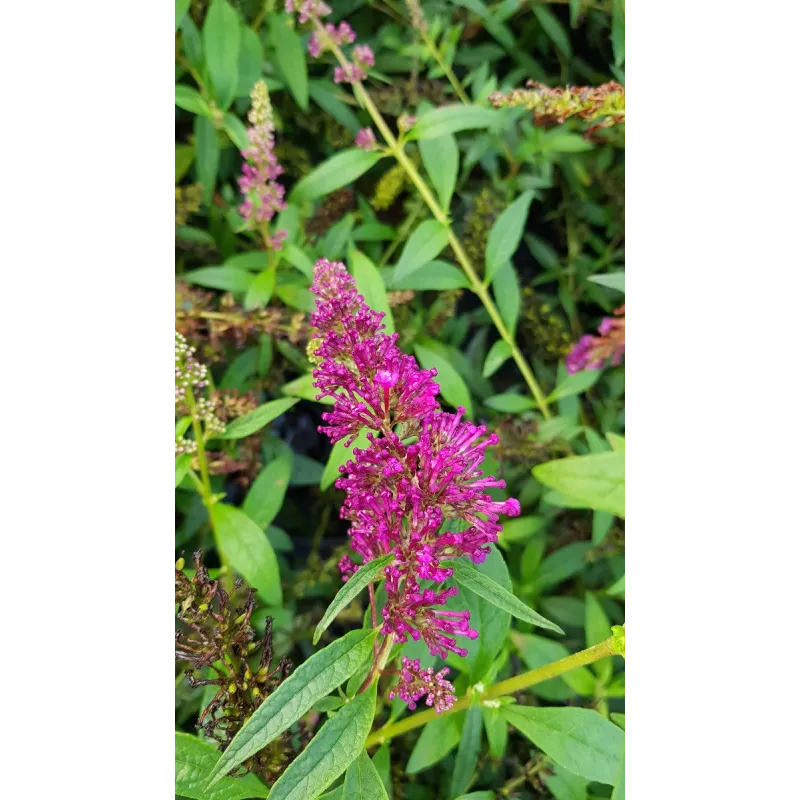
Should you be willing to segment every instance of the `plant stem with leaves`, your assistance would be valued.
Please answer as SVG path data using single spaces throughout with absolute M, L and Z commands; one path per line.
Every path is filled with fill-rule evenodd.
M 613 655 L 624 655 L 613 636 L 597 645 L 528 672 L 502 681 L 490 687 L 480 694 L 481 703 L 518 692 L 549 679 L 556 677 L 580 666 L 584 666 Z M 449 709 L 438 713 L 433 709 L 420 712 L 395 723 L 389 723 L 370 735 L 365 743 L 367 747 L 382 743 L 434 720 L 468 708 L 474 703 L 474 696 L 467 694 L 459 700 Z
M 470 281 L 472 290 L 482 302 L 502 339 L 508 344 L 511 354 L 545 419 L 550 419 L 551 415 L 545 395 L 524 356 L 515 341 L 514 336 L 505 324 L 487 286 L 481 280 L 450 224 L 449 216 L 439 203 L 416 167 L 405 152 L 403 143 L 393 134 L 386 121 L 359 80 L 353 80 L 352 84 L 355 97 L 370 116 L 386 142 L 389 151 L 404 169 L 424 200 L 436 220 L 447 229 L 449 243 L 459 263 Z M 330 48 L 343 68 L 349 63 L 338 45 L 334 43 Z M 313 25 L 318 34 L 325 36 L 324 28 L 317 18 L 312 17 Z

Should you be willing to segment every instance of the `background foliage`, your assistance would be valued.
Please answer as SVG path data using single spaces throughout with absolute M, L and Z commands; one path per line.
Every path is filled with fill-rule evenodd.
M 315 630 L 341 584 L 337 563 L 347 549 L 346 525 L 337 517 L 342 495 L 332 484 L 349 453 L 316 432 L 323 406 L 315 401 L 306 349 L 312 265 L 318 257 L 345 261 L 370 306 L 387 312 L 387 325 L 424 368 L 436 367 L 444 405 L 460 406 L 501 436 L 484 471 L 504 477 L 523 514 L 508 522 L 484 571 L 565 631 L 564 637 L 530 626 L 465 589 L 462 594 L 481 633 L 466 659 L 448 658 L 458 689 L 515 675 L 605 640 L 624 615 L 624 366 L 567 376 L 563 358 L 573 343 L 623 302 L 624 216 L 624 132 L 617 127 L 587 140 L 579 121 L 543 128 L 523 108 L 490 112 L 489 95 L 522 86 L 529 78 L 555 86 L 624 81 L 624 8 L 621 2 L 540 2 L 464 0 L 422 3 L 436 56 L 410 24 L 405 3 L 356 0 L 335 3 L 332 20 L 347 19 L 376 55 L 367 83 L 371 98 L 393 126 L 403 112 L 417 116 L 460 100 L 446 73 L 452 71 L 469 99 L 471 116 L 423 133 L 406 150 L 449 212 L 452 225 L 548 397 L 550 418 L 543 415 L 425 203 L 393 159 L 354 148 L 355 133 L 372 123 L 347 88 L 333 83 L 330 59 L 309 59 L 304 34 L 279 4 L 254 0 L 176 0 L 176 326 L 211 369 L 212 387 L 227 418 L 225 433 L 208 445 L 212 489 L 222 497 L 211 516 L 188 473 L 191 454 L 176 459 L 176 557 L 202 549 L 213 577 L 223 561 L 257 590 L 256 631 L 272 616 L 274 653 L 299 666 L 321 647 L 362 626 L 366 609 L 362 593 L 312 642 Z M 624 662 L 606 659 L 531 687 L 513 707 L 471 708 L 404 734 L 355 761 L 331 796 L 379 796 L 375 775 L 391 798 L 554 797 L 558 800 L 625 795 L 616 769 L 622 742 L 591 726 L 610 720 L 624 729 Z M 251 88 L 265 77 L 276 114 L 276 147 L 290 204 L 277 221 L 289 233 L 279 260 L 268 259 L 257 236 L 243 227 L 237 183 Z M 210 695 L 184 682 L 181 663 L 176 682 L 176 794 L 187 797 L 266 797 L 266 787 L 254 776 L 225 779 L 205 795 L 202 781 L 218 757 L 194 726 Z M 333 694 L 314 708 L 316 730 L 340 717 Z M 590 733 L 573 743 L 565 716 L 586 710 Z M 377 716 L 395 719 L 404 708 L 377 695 Z M 427 651 L 410 643 L 407 655 L 434 665 Z

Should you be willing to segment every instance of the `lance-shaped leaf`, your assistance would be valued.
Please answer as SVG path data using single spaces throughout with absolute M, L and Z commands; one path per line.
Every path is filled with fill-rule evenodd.
M 453 578 L 458 584 L 462 585 L 492 604 L 508 612 L 517 618 L 537 626 L 555 631 L 562 634 L 563 630 L 557 625 L 536 612 L 503 587 L 484 574 L 480 572 L 469 562 L 455 561 L 448 561 L 446 565 L 454 570 Z
M 239 439 L 249 436 L 264 427 L 297 403 L 299 398 L 281 398 L 264 404 L 230 423 L 222 433 L 218 434 L 213 438 L 224 439 Z
M 253 798 L 266 798 L 270 791 L 252 773 L 240 778 L 225 778 L 210 790 L 205 788 L 207 780 L 218 759 L 219 752 L 215 746 L 189 734 L 175 732 L 175 794 L 194 800 L 249 800 Z
M 624 732 L 597 712 L 588 709 L 574 708 L 538 708 L 514 705 L 501 707 L 500 713 L 503 717 L 558 764 L 570 771 L 589 780 L 611 785 L 615 785 L 624 739 Z
M 362 750 L 361 754 L 351 763 L 347 770 L 344 786 L 344 796 L 349 800 L 388 800 L 388 795 L 377 770 L 366 751 Z
M 296 722 L 320 699 L 328 694 L 352 675 L 372 652 L 372 645 L 378 630 L 358 630 L 349 633 L 312 656 L 283 682 L 254 713 L 236 735 L 227 749 L 221 756 L 211 776 L 211 786 L 237 766 L 267 745 Z
M 610 452 L 558 459 L 534 467 L 533 474 L 538 481 L 576 500 L 581 506 L 610 512 L 624 519 L 625 514 L 625 450 L 621 449 Z
M 339 591 L 321 619 L 314 633 L 313 644 L 317 644 L 322 634 L 345 607 L 374 579 L 383 572 L 384 568 L 394 560 L 394 554 L 388 554 L 372 561 L 360 567 L 356 573 L 349 579 Z
M 269 796 L 271 800 L 308 800 L 317 796 L 340 775 L 344 772 L 361 752 L 372 725 L 375 711 L 377 682 L 373 684 L 369 689 L 349 702 L 328 721 L 301 754 L 287 769 L 273 786 Z M 359 796 L 348 794 L 345 789 L 344 796 L 349 798 Z

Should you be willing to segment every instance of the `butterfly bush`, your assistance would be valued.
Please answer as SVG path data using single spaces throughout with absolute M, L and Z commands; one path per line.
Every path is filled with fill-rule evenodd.
M 310 351 L 317 366 L 313 374 L 318 399 L 334 399 L 332 410 L 321 415 L 325 424 L 318 430 L 349 447 L 363 430 L 370 446 L 353 449 L 353 458 L 341 467 L 336 486 L 347 493 L 340 516 L 350 521 L 351 546 L 365 563 L 389 553 L 395 558 L 385 569 L 387 602 L 382 611 L 382 633 L 394 641 L 423 640 L 433 656 L 446 657 L 451 651 L 463 657 L 468 653 L 456 637 L 475 640 L 479 633 L 470 626 L 470 611 L 447 610 L 447 601 L 458 593 L 458 588 L 440 586 L 454 574 L 446 560 L 464 556 L 479 564 L 485 560 L 501 529 L 500 514 L 515 516 L 521 512 L 518 500 L 493 501 L 487 490 L 505 487 L 505 481 L 484 475 L 480 469 L 487 447 L 497 444 L 498 436 L 463 419 L 463 407 L 454 414 L 443 411 L 436 399 L 439 392 L 435 369 L 425 370 L 397 347 L 397 334 L 387 335 L 382 321 L 385 314 L 369 309 L 343 264 L 322 259 L 316 263 L 312 292 L 317 295 L 316 312 L 310 317 L 316 335 Z M 394 693 L 412 704 L 425 693 L 438 712 L 448 707 L 454 694 L 442 671 L 433 676 L 409 660 Z M 345 581 L 359 569 L 348 556 L 339 564 Z
M 621 363 L 625 350 L 625 307 L 623 306 L 614 311 L 614 317 L 607 317 L 602 320 L 598 330 L 599 336 L 585 335 L 580 338 L 566 358 L 566 366 L 568 374 L 572 375 L 584 369 L 595 370 L 601 369 L 608 364 L 617 365 Z
M 244 161 L 238 183 L 244 199 L 239 209 L 247 227 L 251 229 L 263 229 L 276 213 L 286 208 L 284 199 L 285 188 L 275 180 L 284 172 L 274 152 L 274 128 L 273 113 L 266 83 L 262 80 L 255 84 L 251 93 L 251 108 L 247 116 L 252 126 L 246 130 L 251 145 L 241 153 Z M 268 249 L 280 250 L 287 235 L 286 230 L 279 230 L 273 235 L 264 232 L 264 242 Z

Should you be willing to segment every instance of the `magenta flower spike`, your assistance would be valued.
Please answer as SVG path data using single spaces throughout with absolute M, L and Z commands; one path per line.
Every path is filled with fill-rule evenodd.
M 481 472 L 486 449 L 497 442 L 496 435 L 486 436 L 486 428 L 463 420 L 463 407 L 454 414 L 443 411 L 436 399 L 439 392 L 435 370 L 421 370 L 414 358 L 401 352 L 396 344 L 397 336 L 384 333 L 383 314 L 369 309 L 343 264 L 322 259 L 316 265 L 312 291 L 317 297 L 316 311 L 310 318 L 316 331 L 314 384 L 320 391 L 318 398 L 330 397 L 335 401 L 332 409 L 322 415 L 325 424 L 319 428 L 334 442 L 344 439 L 347 447 L 366 428 L 369 447 L 353 449 L 353 459 L 343 466 L 336 486 L 347 493 L 340 516 L 350 522 L 351 546 L 364 563 L 390 553 L 395 559 L 385 570 L 387 601 L 383 609 L 381 633 L 397 642 L 424 640 L 432 655 L 446 658 L 450 651 L 465 657 L 464 639 L 473 641 L 480 634 L 470 626 L 470 612 L 447 610 L 447 601 L 459 592 L 455 586 L 441 587 L 454 574 L 445 561 L 466 555 L 475 563 L 483 563 L 502 528 L 499 515 L 517 516 L 520 512 L 518 500 L 493 501 L 487 490 L 506 487 L 504 482 Z M 455 699 L 444 670 L 436 674 L 404 659 L 402 676 L 391 696 L 403 697 L 412 707 L 424 695 L 438 712 L 450 707 Z M 339 562 L 344 581 L 359 569 L 347 555 Z

